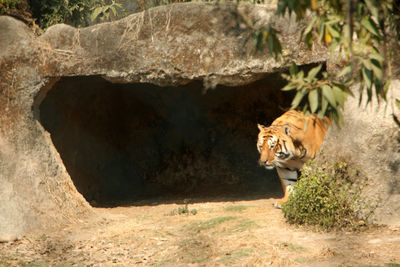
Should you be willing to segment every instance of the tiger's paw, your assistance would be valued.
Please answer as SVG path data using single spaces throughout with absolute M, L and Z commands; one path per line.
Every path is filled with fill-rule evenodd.
M 276 202 L 274 204 L 273 202 L 273 207 L 277 209 L 282 209 L 282 203 Z

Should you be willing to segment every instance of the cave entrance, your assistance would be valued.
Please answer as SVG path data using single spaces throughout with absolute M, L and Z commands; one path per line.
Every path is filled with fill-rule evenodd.
M 194 81 L 186 85 L 177 87 L 163 87 L 142 83 L 122 84 L 112 83 L 98 76 L 72 77 L 62 77 L 53 86 L 39 106 L 40 122 L 49 133 L 77 189 L 90 203 L 101 206 L 157 198 L 179 198 L 244 196 L 246 199 L 273 196 L 278 197 L 282 194 L 280 184 L 275 171 L 269 171 L 259 166 L 256 145 L 258 131 L 257 123 L 269 124 L 289 106 L 290 98 L 279 90 L 285 84 L 278 74 L 269 74 L 263 79 L 245 86 L 230 87 L 220 86 L 204 93 L 203 82 Z

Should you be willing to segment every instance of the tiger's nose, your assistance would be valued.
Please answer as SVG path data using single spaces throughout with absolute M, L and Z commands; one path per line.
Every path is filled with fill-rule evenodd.
M 274 168 L 274 165 L 267 160 L 259 160 L 259 164 L 267 168 L 267 169 L 271 169 Z

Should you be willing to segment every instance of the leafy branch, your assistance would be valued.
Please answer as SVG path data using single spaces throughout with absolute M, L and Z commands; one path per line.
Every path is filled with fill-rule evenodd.
M 394 49 L 389 49 L 397 46 L 400 38 L 400 7 L 397 1 L 391 0 L 378 1 L 374 0 L 279 0 L 277 13 L 282 16 L 287 13 L 296 15 L 297 20 L 308 19 L 308 23 L 301 33 L 301 40 L 311 49 L 315 41 L 330 48 L 330 58 L 335 58 L 343 69 L 337 73 L 329 73 L 325 71 L 321 71 L 322 65 L 313 68 L 305 75 L 303 71 L 298 71 L 294 64 L 290 67 L 290 75 L 282 75 L 289 83 L 282 89 L 286 91 L 293 90 L 297 91 L 293 100 L 291 109 L 300 109 L 307 113 L 316 113 L 320 117 L 327 116 L 338 123 L 342 122 L 341 110 L 348 95 L 353 95 L 349 87 L 356 82 L 360 83 L 359 92 L 359 103 L 361 103 L 364 93 L 367 97 L 366 104 L 370 103 L 374 96 L 379 101 L 388 101 L 386 97 L 392 76 L 393 54 Z M 283 52 L 277 36 L 278 32 L 270 25 L 265 29 L 256 32 L 257 48 L 267 43 L 269 52 L 277 57 Z M 400 104 L 400 99 L 395 102 Z
M 348 95 L 352 95 L 348 85 L 340 81 L 335 80 L 335 77 L 325 71 L 321 71 L 322 67 L 321 64 L 313 68 L 305 75 L 303 71 L 299 71 L 296 65 L 293 62 L 290 68 L 290 74 L 282 74 L 283 78 L 287 80 L 288 84 L 281 90 L 286 91 L 296 90 L 297 91 L 291 103 L 291 109 L 297 109 L 301 108 L 305 114 L 315 113 L 322 119 L 328 114 L 337 122 L 341 123 L 343 120 L 341 112 L 338 107 L 343 108 Z
M 90 17 L 92 22 L 99 18 L 104 21 L 105 20 L 109 21 L 117 17 L 118 13 L 124 10 L 121 4 L 116 2 L 114 1 L 116 0 L 112 0 L 110 4 L 106 4 L 102 1 L 96 3 L 96 5 L 92 8 L 92 12 Z

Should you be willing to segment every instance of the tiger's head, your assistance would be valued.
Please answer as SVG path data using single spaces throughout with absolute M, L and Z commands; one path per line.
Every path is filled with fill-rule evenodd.
M 258 137 L 257 148 L 260 154 L 259 164 L 269 169 L 273 169 L 274 167 L 278 167 L 285 168 L 287 162 L 293 158 L 295 149 L 292 138 L 290 136 L 290 125 L 275 125 L 267 127 L 262 125 L 258 124 L 258 127 L 260 131 Z

